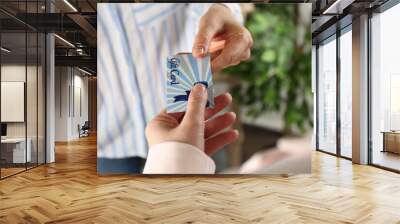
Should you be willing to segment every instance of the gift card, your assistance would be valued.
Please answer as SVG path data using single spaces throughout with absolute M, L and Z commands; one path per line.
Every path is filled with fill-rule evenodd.
M 208 94 L 207 107 L 214 108 L 214 97 L 212 77 L 210 58 L 209 54 L 202 58 L 196 58 L 190 53 L 179 53 L 175 55 L 167 57 L 167 77 L 166 82 L 167 108 L 167 112 L 182 112 L 186 111 L 187 103 L 191 89 L 198 83 L 202 84 L 206 87 Z

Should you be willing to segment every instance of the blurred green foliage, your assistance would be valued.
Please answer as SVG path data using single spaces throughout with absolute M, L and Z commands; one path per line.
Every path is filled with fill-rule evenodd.
M 279 112 L 283 114 L 285 126 L 283 131 L 287 133 L 291 133 L 295 130 L 305 131 L 312 127 L 312 122 L 313 114 L 312 107 L 313 101 L 311 89 L 311 36 L 309 23 L 305 28 L 303 33 L 298 32 L 299 21 L 297 5 L 293 4 L 257 4 L 254 11 L 249 14 L 246 20 L 245 25 L 251 33 L 254 41 L 251 59 L 238 65 L 225 70 L 225 72 L 240 79 L 240 84 L 233 87 L 232 92 L 234 98 L 238 101 L 240 105 L 245 105 L 248 109 L 246 113 L 250 116 L 256 117 L 265 112 Z M 298 41 L 299 35 L 304 35 L 303 41 Z

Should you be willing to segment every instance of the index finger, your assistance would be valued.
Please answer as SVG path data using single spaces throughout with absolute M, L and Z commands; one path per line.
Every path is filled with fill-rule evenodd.
M 192 53 L 194 57 L 204 57 L 207 53 L 209 51 L 209 47 L 210 43 L 211 42 L 214 35 L 218 32 L 220 28 L 220 24 L 217 24 L 210 22 L 208 18 L 204 17 L 200 20 L 200 24 L 198 32 L 195 37 L 194 43 L 192 49 Z
M 218 51 L 224 48 L 225 44 L 225 40 L 221 40 L 217 41 L 212 41 L 210 44 L 208 52 L 211 53 L 217 52 Z

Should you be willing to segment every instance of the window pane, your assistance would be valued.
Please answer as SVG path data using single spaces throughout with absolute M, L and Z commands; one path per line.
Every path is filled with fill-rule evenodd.
M 341 151 L 341 155 L 351 158 L 352 156 L 352 34 L 351 30 L 341 35 L 340 40 L 340 104 L 341 138 L 341 145 L 340 149 Z
M 318 148 L 327 152 L 336 153 L 336 42 L 334 36 L 331 41 L 325 44 L 319 46 L 318 51 L 318 104 L 319 108 L 318 115 Z
M 27 45 L 28 50 L 27 61 L 27 78 L 26 82 L 27 90 L 27 97 L 26 101 L 27 105 L 26 109 L 27 111 L 27 140 L 29 143 L 31 153 L 29 154 L 30 158 L 27 164 L 28 168 L 33 167 L 37 165 L 37 103 L 37 72 L 38 74 L 37 65 L 38 58 L 37 55 L 37 32 L 27 32 Z
M 396 28 L 400 19 L 400 4 L 399 4 L 380 14 L 374 15 L 371 20 L 372 30 L 372 75 L 371 79 L 372 97 L 371 101 L 372 137 L 372 163 L 387 167 L 394 169 L 400 170 L 400 112 L 399 108 L 400 82 L 400 65 L 398 55 L 400 51 L 400 30 Z

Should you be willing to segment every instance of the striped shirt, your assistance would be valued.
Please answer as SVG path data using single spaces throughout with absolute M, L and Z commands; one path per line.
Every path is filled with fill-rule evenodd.
M 99 3 L 98 8 L 97 24 L 98 36 L 98 81 L 98 158 L 116 158 L 139 157 L 146 158 L 148 148 L 145 136 L 145 128 L 147 123 L 166 106 L 165 90 L 166 56 L 181 52 L 191 52 L 200 17 L 208 10 L 212 3 L 103 3 Z M 231 9 L 238 20 L 242 22 L 239 4 L 225 4 Z

